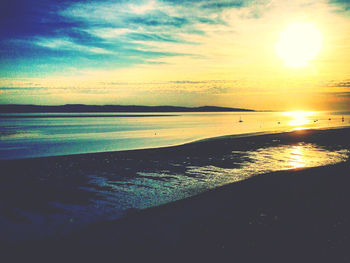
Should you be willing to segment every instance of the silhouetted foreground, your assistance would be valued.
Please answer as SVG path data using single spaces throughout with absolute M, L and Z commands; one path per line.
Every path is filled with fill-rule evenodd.
M 30 242 L 16 247 L 7 255 L 18 259 L 22 258 L 41 259 L 49 261 L 61 259 L 67 262 L 77 260 L 95 260 L 99 262 L 110 259 L 116 262 L 145 261 L 155 260 L 159 262 L 199 262 L 205 260 L 216 262 L 280 262 L 350 262 L 350 213 L 349 209 L 350 191 L 349 162 L 338 165 L 294 171 L 280 172 L 257 177 L 221 188 L 190 199 L 180 201 L 160 207 L 137 212 L 117 221 L 96 225 L 76 234 L 60 239 L 34 243 Z
M 102 222 L 65 237 L 35 242 L 24 242 L 13 246 L 3 245 L 3 256 L 11 260 L 35 262 L 52 262 L 56 260 L 62 262 L 205 262 L 350 262 L 350 212 L 349 208 L 350 192 L 350 160 L 336 165 L 306 169 L 278 172 L 255 177 L 219 188 L 194 197 L 182 200 L 162 206 L 141 211 L 131 211 L 124 218 L 111 222 Z M 281 141 L 323 140 L 325 144 L 341 144 L 350 149 L 350 129 L 328 131 L 312 131 L 288 134 L 270 135 L 278 136 Z M 205 147 L 225 145 L 225 140 L 220 139 L 187 146 L 189 151 Z

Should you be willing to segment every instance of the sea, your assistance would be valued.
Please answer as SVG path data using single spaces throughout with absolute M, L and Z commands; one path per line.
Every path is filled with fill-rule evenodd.
M 238 112 L 180 113 L 176 112 L 164 113 L 124 113 L 120 114 L 112 113 L 44 113 L 0 114 L 0 160 L 16 159 L 98 152 L 130 150 L 178 145 L 203 139 L 227 135 L 280 132 L 298 129 L 350 126 L 350 112 L 331 112 L 293 111 L 291 112 Z
M 138 156 L 136 160 L 126 154 L 113 160 L 107 156 L 102 160 L 91 155 L 79 157 L 79 162 L 74 163 L 69 155 L 90 153 L 124 151 L 140 149 L 168 147 L 229 135 L 240 137 L 291 131 L 295 130 L 350 127 L 350 112 L 301 111 L 289 112 L 218 112 L 184 113 L 180 112 L 156 113 L 44 113 L 0 114 L 0 205 L 0 241 L 7 242 L 45 238 L 73 232 L 87 225 L 102 221 L 116 219 L 135 209 L 141 209 L 160 205 L 188 197 L 231 183 L 269 172 L 299 168 L 333 164 L 347 160 L 350 155 L 349 150 L 339 145 L 330 148 L 311 143 L 302 143 L 283 145 L 276 143 L 252 147 L 247 150 L 234 150 L 230 153 L 218 156 L 198 153 L 192 155 L 176 154 L 169 159 Z M 30 169 L 24 171 L 20 167 L 7 171 L 7 162 L 14 162 L 23 158 L 28 161 Z M 36 157 L 67 156 L 61 160 L 49 159 L 43 163 Z

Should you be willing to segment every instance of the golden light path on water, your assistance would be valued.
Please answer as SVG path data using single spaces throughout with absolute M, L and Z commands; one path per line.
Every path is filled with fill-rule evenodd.
M 89 185 L 90 191 L 96 191 L 107 203 L 111 202 L 111 205 L 116 206 L 122 205 L 123 209 L 130 208 L 145 208 L 163 204 L 195 195 L 207 190 L 228 184 L 271 172 L 287 170 L 298 168 L 314 167 L 332 164 L 345 161 L 349 158 L 349 150 L 340 148 L 331 150 L 311 143 L 299 143 L 294 145 L 279 145 L 261 148 L 249 151 L 232 151 L 231 154 L 221 156 L 222 163 L 213 164 L 210 158 L 204 161 L 199 165 L 189 159 L 184 163 L 179 163 L 169 162 L 169 166 L 162 169 L 147 169 L 138 171 L 136 177 L 127 179 L 117 179 L 102 175 L 91 175 Z M 108 191 L 101 191 L 101 189 L 108 189 Z
M 243 180 L 253 176 L 270 172 L 299 168 L 314 167 L 333 164 L 347 160 L 349 157 L 349 152 L 347 149 L 329 150 L 317 145 L 309 143 L 299 143 L 295 145 L 284 145 L 262 148 L 252 151 L 245 152 L 246 156 L 242 159 L 246 160 L 242 163 L 239 163 L 239 167 L 235 168 L 222 168 L 214 166 L 192 167 L 188 172 L 199 177 L 203 176 L 206 180 L 218 183 L 220 180 L 225 183 L 233 182 Z M 235 151 L 231 154 L 243 154 L 239 151 Z
M 291 159 L 289 163 L 293 168 L 299 168 L 304 166 L 305 164 L 305 159 L 303 158 L 303 154 L 304 148 L 303 148 L 300 146 L 295 146 L 291 149 L 290 154 L 290 159 Z
M 310 118 L 315 115 L 315 112 L 309 111 L 287 111 L 289 112 L 284 112 L 283 115 L 291 118 L 288 123 L 291 126 L 301 126 L 305 125 L 313 123 L 312 122 L 312 120 Z M 294 129 L 300 129 L 303 127 L 297 127 Z

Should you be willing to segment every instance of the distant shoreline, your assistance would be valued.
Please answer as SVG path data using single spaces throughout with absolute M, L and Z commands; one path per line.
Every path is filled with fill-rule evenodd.
M 117 118 L 124 117 L 128 117 L 126 118 L 135 117 L 166 117 L 177 116 L 179 115 L 171 114 L 156 114 L 152 115 L 148 114 L 125 115 L 127 114 L 121 115 L 122 114 L 114 115 L 116 114 L 110 115 L 100 114 L 96 115 L 88 114 L 79 115 L 67 114 L 65 115 L 60 114 L 56 115 L 0 115 L 0 119 L 11 119 L 16 118 L 14 119 L 21 118 L 108 118 L 119 117 Z
M 33 105 L 11 104 L 2 104 L 0 107 L 0 113 L 73 113 L 114 112 L 157 112 L 254 112 L 254 110 L 249 109 L 245 109 L 225 107 L 210 106 L 192 107 L 166 106 L 149 106 L 127 105 L 91 105 L 77 104 L 55 105 Z

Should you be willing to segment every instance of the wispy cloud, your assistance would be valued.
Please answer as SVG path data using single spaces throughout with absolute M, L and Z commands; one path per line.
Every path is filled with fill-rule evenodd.
M 82 45 L 75 43 L 72 41 L 66 38 L 42 38 L 35 42 L 36 45 L 41 46 L 46 48 L 64 50 L 72 50 L 76 51 L 92 53 L 103 54 L 111 54 L 114 52 L 105 49 L 103 48 L 87 46 Z
M 343 88 L 349 88 L 350 86 L 350 80 L 340 81 L 335 81 L 333 80 L 328 82 L 327 83 L 323 85 L 329 87 L 331 87 L 340 88 L 338 87 Z
M 49 0 L 44 2 L 32 0 L 13 0 L 13 2 L 6 4 L 3 13 L 0 30 L 1 35 L 0 46 L 4 52 L 0 52 L 0 56 L 5 56 L 9 59 L 16 60 L 9 47 L 19 53 L 23 54 L 21 59 L 31 58 L 33 51 L 37 57 L 43 56 L 47 59 L 46 65 L 52 62 L 52 66 L 57 66 L 57 57 L 67 56 L 82 68 L 95 66 L 103 62 L 101 58 L 95 57 L 94 61 L 87 62 L 83 55 L 107 55 L 116 57 L 113 63 L 116 67 L 147 63 L 165 63 L 156 59 L 166 56 L 199 55 L 195 49 L 186 48 L 185 53 L 182 45 L 196 45 L 200 43 L 200 38 L 196 37 L 205 35 L 208 28 L 215 26 L 226 26 L 226 22 L 222 17 L 223 10 L 241 8 L 252 4 L 252 0 L 186 1 L 158 1 L 154 0 L 138 1 L 115 1 L 107 0 L 97 1 Z M 168 53 L 166 49 L 158 45 L 163 42 L 179 45 L 176 50 L 175 45 Z M 110 68 L 112 63 L 106 63 L 106 68 Z M 11 45 L 7 44 L 11 40 Z
M 346 98 L 350 99 L 350 92 L 338 92 L 340 93 L 335 93 L 335 96 L 340 97 Z
M 337 7 L 337 10 L 343 12 L 350 12 L 350 2 L 347 0 L 329 0 L 329 3 L 332 4 Z
M 61 86 L 57 83 L 55 86 L 50 83 L 45 83 L 41 84 L 37 83 L 21 82 L 23 83 L 17 82 L 15 86 L 0 86 L 1 91 L 9 95 L 13 95 L 21 93 L 26 94 L 41 94 L 50 95 L 58 93 L 91 94 L 112 94 L 121 93 L 130 95 L 130 91 L 147 92 L 155 93 L 170 94 L 179 92 L 195 94 L 221 94 L 239 89 L 239 82 L 235 81 L 216 80 L 200 81 L 192 81 L 186 80 L 184 81 L 140 82 L 97 82 L 90 86 L 83 83 L 80 85 L 73 83 L 68 86 Z

